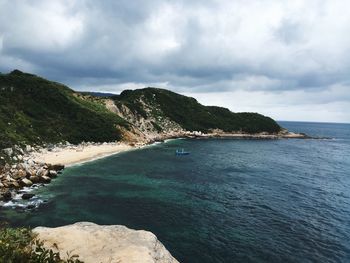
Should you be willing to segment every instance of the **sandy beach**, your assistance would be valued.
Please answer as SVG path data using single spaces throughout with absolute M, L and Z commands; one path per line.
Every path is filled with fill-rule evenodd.
M 101 144 L 85 144 L 56 147 L 51 150 L 45 149 L 31 153 L 31 159 L 39 163 L 45 163 L 54 165 L 57 164 L 61 164 L 68 166 L 101 158 L 114 154 L 134 149 L 135 147 L 125 143 L 105 143 Z M 244 134 L 236 133 L 206 134 L 197 135 L 196 138 L 214 138 L 212 137 L 220 138 L 263 139 L 294 138 L 305 138 L 306 135 L 288 132 L 284 134 Z M 184 133 L 182 137 L 187 137 L 192 138 L 191 134 Z
M 73 146 L 61 147 L 57 147 L 51 150 L 51 151 L 44 149 L 38 152 L 34 152 L 31 157 L 35 161 L 39 163 L 46 163 L 54 165 L 57 164 L 62 164 L 68 166 L 76 164 L 93 160 L 104 157 L 136 148 L 127 144 L 119 143 L 105 143 L 103 144 L 93 144 Z

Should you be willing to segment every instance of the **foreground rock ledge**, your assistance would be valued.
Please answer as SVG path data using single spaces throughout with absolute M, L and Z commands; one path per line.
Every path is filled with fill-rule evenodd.
M 133 230 L 126 227 L 118 225 L 102 226 L 92 223 L 84 222 L 80 222 L 74 224 L 56 228 L 38 227 L 32 231 L 38 235 L 38 239 L 44 242 L 44 247 L 60 252 L 61 258 L 66 258 L 67 252 L 71 255 L 79 255 L 79 259 L 86 263 L 127 263 L 149 263 L 153 262 L 162 263 L 174 263 L 178 262 L 167 250 L 154 234 L 150 232 L 141 230 Z

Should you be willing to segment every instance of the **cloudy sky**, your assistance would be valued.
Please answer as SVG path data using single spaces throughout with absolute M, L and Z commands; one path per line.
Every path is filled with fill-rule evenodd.
M 143 0 L 49 0 L 0 0 L 0 72 L 6 73 L 16 68 L 62 82 L 77 90 L 88 90 L 118 93 L 122 90 L 150 86 L 166 88 L 197 98 L 202 104 L 225 106 L 234 111 L 248 111 L 259 112 L 279 120 L 350 122 L 350 1 L 346 0 L 191 0 Z

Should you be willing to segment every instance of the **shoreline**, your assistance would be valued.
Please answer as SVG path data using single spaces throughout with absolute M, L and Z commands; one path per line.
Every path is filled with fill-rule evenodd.
M 134 149 L 129 149 L 131 150 L 128 150 L 117 152 L 102 154 L 96 156 L 90 157 L 86 159 L 77 161 L 77 162 L 72 163 L 65 165 L 65 168 L 69 168 L 70 167 L 82 165 L 87 163 L 91 162 L 105 158 L 125 152 L 132 150 Z
M 2 171 L 0 171 L 0 207 L 9 205 L 11 207 L 21 207 L 25 209 L 29 209 L 36 208 L 40 203 L 35 194 L 31 193 L 32 189 L 48 184 L 62 173 L 64 168 L 82 164 L 110 156 L 132 150 L 141 148 L 143 145 L 132 146 L 126 143 L 114 142 L 110 143 L 82 143 L 78 145 L 66 144 L 59 143 L 58 145 L 35 148 L 31 146 L 27 146 L 25 150 L 19 148 L 15 146 L 17 153 L 12 156 L 18 160 L 14 165 L 6 164 Z M 23 201 L 28 201 L 27 205 L 23 205 Z
M 179 131 L 181 132 L 167 133 L 161 134 L 157 137 L 149 138 L 145 141 L 133 142 L 128 143 L 124 142 L 97 143 L 85 142 L 75 145 L 68 143 L 60 143 L 56 145 L 47 145 L 43 147 L 34 147 L 27 145 L 25 151 L 17 146 L 13 146 L 12 160 L 16 160 L 12 165 L 6 164 L 2 172 L 0 170 L 0 204 L 11 200 L 20 193 L 22 194 L 22 199 L 31 200 L 32 196 L 22 189 L 34 187 L 50 183 L 50 181 L 60 175 L 65 167 L 71 167 L 104 158 L 121 153 L 142 148 L 177 139 L 248 139 L 261 140 L 290 139 L 322 139 L 311 137 L 305 134 L 288 132 L 287 131 L 276 134 L 260 133 L 256 134 L 240 133 L 227 133 L 220 131 L 209 133 Z
M 290 132 L 286 130 L 287 131 L 282 131 L 279 133 L 264 133 L 266 132 L 258 133 L 248 133 L 234 132 L 234 133 L 219 131 L 213 131 L 212 133 L 190 132 L 185 132 L 181 134 L 181 137 L 186 138 L 193 138 L 197 139 L 199 138 L 208 139 L 212 138 L 225 139 L 255 139 L 259 140 L 259 139 L 263 140 L 268 139 L 266 140 L 273 139 L 323 139 L 325 138 L 317 137 L 313 137 L 303 133 L 298 133 Z
M 188 137 L 191 138 L 199 138 L 208 139 L 212 138 L 223 139 L 244 139 L 266 140 L 287 139 L 317 139 L 307 135 L 299 133 L 278 134 L 256 134 L 236 133 L 222 133 L 218 134 L 206 134 Z
M 92 144 L 88 143 L 65 147 L 56 147 L 50 150 L 42 149 L 37 152 L 33 152 L 30 156 L 32 160 L 38 163 L 44 163 L 52 165 L 64 165 L 65 167 L 69 167 L 85 163 L 103 158 L 123 152 L 129 151 L 138 148 L 138 147 L 123 143 L 112 143 Z

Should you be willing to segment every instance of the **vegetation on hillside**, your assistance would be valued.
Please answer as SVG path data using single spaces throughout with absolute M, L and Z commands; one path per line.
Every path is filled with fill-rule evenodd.
M 210 106 L 204 106 L 199 103 L 193 98 L 181 95 L 167 90 L 154 88 L 147 88 L 132 91 L 130 90 L 123 91 L 120 95 L 112 97 L 117 104 L 123 104 L 133 111 L 147 119 L 147 113 L 144 104 L 151 106 L 152 110 L 151 114 L 161 114 L 176 122 L 185 129 L 191 131 L 200 131 L 207 132 L 212 129 L 220 129 L 226 132 L 240 131 L 250 133 L 266 132 L 271 133 L 279 132 L 281 128 L 273 119 L 256 113 L 234 113 L 225 108 Z
M 78 256 L 74 255 L 70 256 L 67 260 L 62 260 L 60 254 L 44 247 L 42 242 L 36 240 L 36 236 L 30 229 L 24 228 L 10 228 L 1 224 L 0 229 L 0 263 L 83 263 L 78 258 Z
M 68 141 L 72 143 L 79 143 L 83 141 L 104 142 L 120 140 L 122 136 L 120 130 L 121 126 L 129 130 L 133 123 L 129 123 L 118 115 L 109 111 L 105 106 L 102 94 L 98 98 L 90 93 L 78 93 L 61 84 L 49 81 L 34 75 L 16 70 L 8 74 L 0 74 L 0 149 L 15 145 L 53 143 Z M 122 104 L 138 115 L 146 119 L 151 115 L 151 122 L 156 132 L 162 131 L 162 120 L 167 120 L 179 124 L 184 130 L 208 132 L 213 129 L 220 129 L 227 132 L 239 131 L 251 133 L 264 132 L 274 133 L 280 131 L 280 126 L 272 119 L 256 113 L 233 113 L 225 108 L 201 105 L 193 98 L 187 97 L 164 89 L 147 88 L 132 91 L 127 90 L 118 95 L 109 97 L 114 100 L 117 106 Z M 0 162 L 5 162 L 2 158 Z
M 127 122 L 116 115 L 110 112 L 101 104 L 80 98 L 74 91 L 65 86 L 55 82 L 48 81 L 34 75 L 28 74 L 16 70 L 8 74 L 0 74 L 0 149 L 15 144 L 29 144 L 54 143 L 62 141 L 68 141 L 72 143 L 78 143 L 84 141 L 92 141 L 99 142 L 119 140 L 121 136 L 119 131 L 116 127 L 117 125 L 128 126 Z

